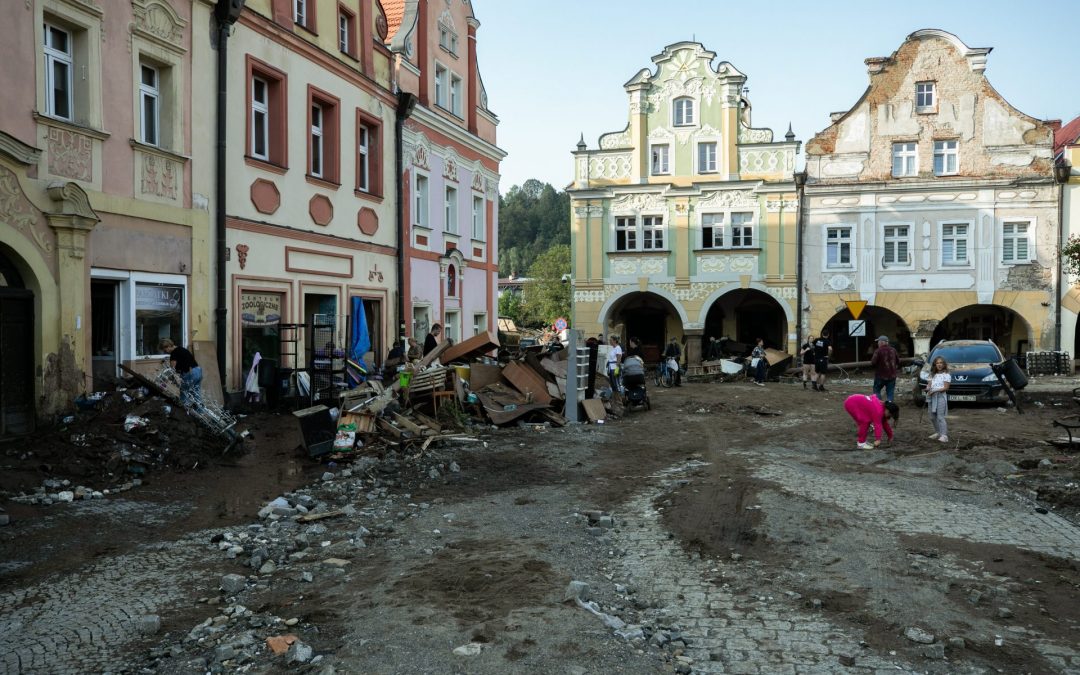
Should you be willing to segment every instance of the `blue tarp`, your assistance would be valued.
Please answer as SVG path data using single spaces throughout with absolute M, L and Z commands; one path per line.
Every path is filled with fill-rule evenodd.
M 350 315 L 350 329 L 351 341 L 347 366 L 349 387 L 354 388 L 366 379 L 368 368 L 367 364 L 363 361 L 363 356 L 371 349 L 371 342 L 367 322 L 365 310 L 362 299 L 354 296 L 351 300 Z

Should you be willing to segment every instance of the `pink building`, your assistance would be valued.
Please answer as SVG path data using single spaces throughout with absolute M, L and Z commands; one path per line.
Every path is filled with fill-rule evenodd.
M 506 153 L 495 144 L 498 119 L 489 109 L 476 58 L 477 22 L 469 2 L 436 2 L 428 0 L 382 0 L 388 23 L 387 42 L 394 56 L 394 83 L 399 90 L 415 94 L 418 101 L 403 128 L 403 189 L 405 270 L 403 284 L 405 333 L 422 340 L 434 323 L 444 324 L 444 335 L 457 341 L 482 332 L 497 330 L 497 256 L 499 163 Z

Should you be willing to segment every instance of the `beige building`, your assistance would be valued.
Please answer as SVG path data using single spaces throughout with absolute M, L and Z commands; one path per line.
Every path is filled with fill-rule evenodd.
M 743 92 L 747 76 L 694 41 L 670 45 L 652 59 L 656 69 L 642 69 L 624 85 L 628 98 L 628 121 L 624 129 L 601 135 L 598 148 L 589 149 L 582 139 L 574 153 L 574 181 L 571 189 L 572 227 L 573 325 L 589 335 L 602 334 L 640 338 L 648 360 L 656 361 L 670 337 L 685 340 L 688 364 L 700 363 L 702 343 L 710 336 L 752 345 L 758 336 L 769 346 L 792 352 L 795 345 L 797 251 L 796 246 L 797 200 L 793 174 L 799 146 L 790 130 L 782 141 L 774 141 L 772 130 L 752 127 L 750 103 Z
M 1080 116 L 1055 131 L 1055 174 L 1061 183 L 1062 243 L 1074 238 L 1080 238 Z M 1080 351 L 1080 279 L 1063 276 L 1061 280 L 1061 350 L 1069 351 L 1075 361 Z
M 1053 176 L 1053 125 L 1018 111 L 991 86 L 985 75 L 990 48 L 970 48 L 952 33 L 931 29 L 913 32 L 891 56 L 866 59 L 870 85 L 851 109 L 833 115 L 832 123 L 807 143 L 804 243 L 805 287 L 804 330 L 816 334 L 827 325 L 832 331 L 839 361 L 865 357 L 872 338 L 884 333 L 897 341 L 902 354 L 924 353 L 941 338 L 992 338 L 1008 355 L 1056 347 L 1055 292 L 1059 191 Z M 866 336 L 856 352 L 854 339 L 848 337 L 847 300 L 866 300 Z

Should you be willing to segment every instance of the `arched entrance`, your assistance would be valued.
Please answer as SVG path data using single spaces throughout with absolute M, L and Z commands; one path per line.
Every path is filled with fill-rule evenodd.
M 899 353 L 901 358 L 914 356 L 914 345 L 910 330 L 901 317 L 890 310 L 879 306 L 867 305 L 860 314 L 859 319 L 865 322 L 865 336 L 857 339 L 849 335 L 849 322 L 853 317 L 847 308 L 837 313 L 827 322 L 833 347 L 833 361 L 839 363 L 866 361 L 870 359 L 876 346 L 876 338 L 882 335 L 889 337 L 890 343 Z M 820 328 L 811 330 L 815 337 L 820 334 Z
M 21 273 L 14 263 L 15 254 L 0 244 L 0 437 L 29 433 L 34 427 L 34 355 L 33 338 L 35 334 L 34 323 L 34 298 Z
M 767 293 L 756 289 L 736 289 L 722 295 L 713 302 L 706 315 L 703 339 L 707 346 L 709 338 L 728 339 L 724 348 L 727 353 L 742 353 L 752 349 L 758 337 L 764 338 L 765 346 L 786 351 L 788 346 L 787 335 L 787 318 L 784 309 L 777 300 Z
M 931 338 L 931 347 L 941 340 L 970 339 L 992 340 L 1005 353 L 1006 357 L 1019 355 L 1029 351 L 1031 343 L 1031 333 L 1027 322 L 1016 312 L 1006 307 L 980 304 L 963 307 L 951 312 L 938 324 Z
M 645 359 L 648 363 L 658 362 L 668 339 L 672 336 L 682 338 L 683 328 L 679 313 L 669 300 L 659 295 L 649 292 L 633 292 L 616 300 L 602 319 L 606 334 L 619 336 L 624 348 L 631 337 L 635 337 L 641 340 Z

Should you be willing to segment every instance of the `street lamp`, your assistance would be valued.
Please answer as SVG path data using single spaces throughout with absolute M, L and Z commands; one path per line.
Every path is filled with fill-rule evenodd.
M 1053 171 L 1056 182 L 1060 184 L 1068 183 L 1072 170 L 1072 165 L 1066 160 L 1062 159 L 1055 163 Z

